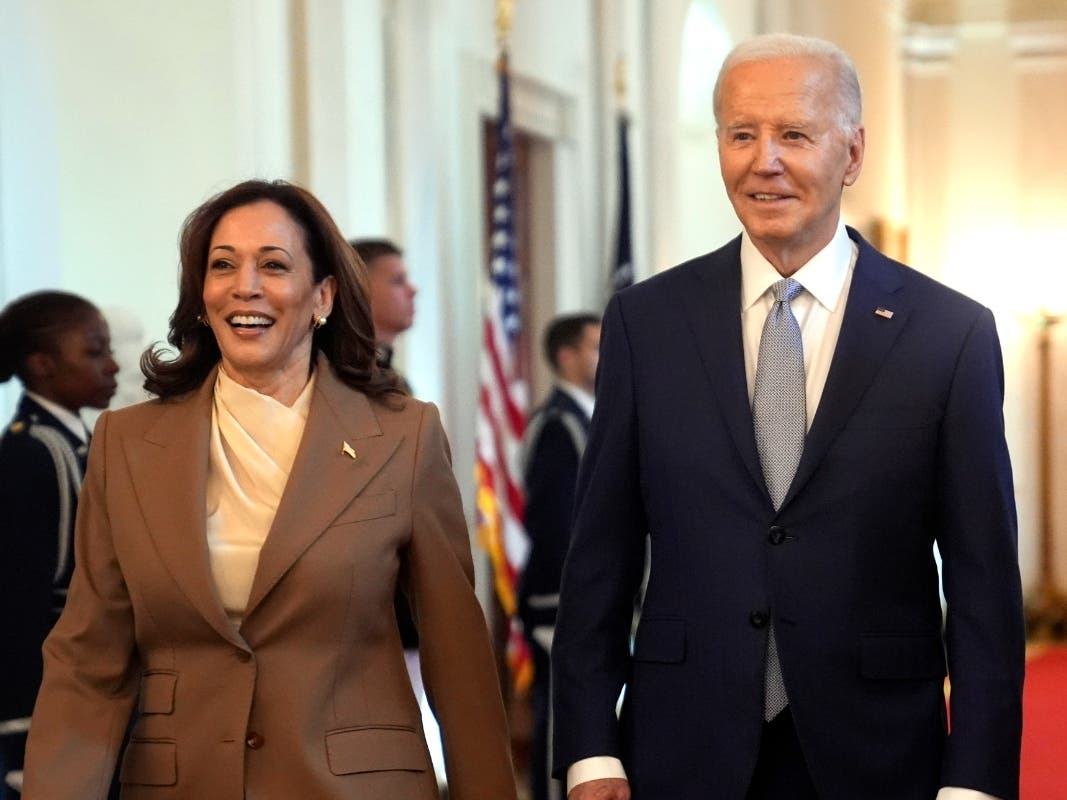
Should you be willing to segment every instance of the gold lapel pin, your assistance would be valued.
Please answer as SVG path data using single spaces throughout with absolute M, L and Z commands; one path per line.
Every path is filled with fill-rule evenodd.
M 874 312 L 877 315 L 886 319 L 890 319 L 894 316 L 894 312 L 890 310 L 883 307 L 877 307 Z
M 352 447 L 347 441 L 343 441 L 341 449 L 341 453 L 348 456 L 354 460 L 357 458 L 356 452 Z

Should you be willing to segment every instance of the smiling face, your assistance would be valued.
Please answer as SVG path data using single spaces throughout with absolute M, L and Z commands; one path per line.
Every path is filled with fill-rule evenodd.
M 237 382 L 290 405 L 306 384 L 311 366 L 313 319 L 331 313 L 336 281 L 330 276 L 315 284 L 312 264 L 306 248 L 304 231 L 284 208 L 268 200 L 234 208 L 221 217 L 211 236 L 204 279 L 203 298 L 205 315 L 219 345 L 224 371 Z
M 721 174 L 733 207 L 757 249 L 784 275 L 793 274 L 832 239 L 839 219 L 842 189 L 855 182 L 862 166 L 865 130 L 843 131 L 840 122 L 840 98 L 833 70 L 826 61 L 813 57 L 790 57 L 736 64 L 723 78 L 718 140 Z

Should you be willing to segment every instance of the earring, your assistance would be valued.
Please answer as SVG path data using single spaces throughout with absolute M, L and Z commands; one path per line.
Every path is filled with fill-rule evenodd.
M 316 330 L 322 328 L 326 325 L 328 317 L 324 315 L 319 316 L 313 316 L 313 326 Z
M 195 318 L 199 323 L 206 327 L 210 327 L 210 323 L 204 314 L 200 314 Z

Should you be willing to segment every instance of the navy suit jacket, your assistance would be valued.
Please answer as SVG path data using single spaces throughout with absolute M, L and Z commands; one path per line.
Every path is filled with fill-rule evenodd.
M 531 550 L 519 584 L 519 612 L 528 636 L 537 626 L 555 626 L 556 611 L 554 605 L 544 602 L 545 598 L 559 593 L 562 572 L 570 538 L 570 520 L 572 515 L 578 468 L 590 421 L 584 409 L 566 392 L 556 386 L 541 408 L 531 418 L 531 425 L 538 424 L 537 434 L 530 442 L 524 473 L 526 496 L 524 524 L 531 543 Z M 543 602 L 530 602 L 531 598 L 541 598 Z
M 2 664 L 3 678 L 0 682 L 0 722 L 30 717 L 42 674 L 41 645 L 59 616 L 73 570 L 73 527 L 88 448 L 66 426 L 30 397 L 23 394 L 14 419 L 0 439 L 0 546 L 0 612 L 4 621 Z M 55 440 L 72 455 L 80 470 L 59 476 L 54 458 L 38 434 L 42 428 L 50 429 Z M 67 524 L 61 532 L 61 496 L 68 505 Z
M 850 228 L 859 252 L 836 351 L 792 486 L 777 514 L 767 494 L 757 452 L 745 375 L 740 314 L 740 239 L 615 295 L 605 312 L 596 409 L 578 483 L 576 512 L 553 651 L 557 776 L 576 760 L 602 754 L 622 758 L 637 800 L 743 799 L 759 750 L 768 615 L 772 616 L 796 729 L 815 785 L 824 800 L 932 800 L 941 785 L 970 787 L 1010 800 L 1017 797 L 1024 646 L 1012 476 L 1003 430 L 1003 367 L 990 310 L 877 252 Z M 633 597 L 642 575 L 645 533 L 651 536 L 651 568 L 643 612 L 632 650 L 629 638 Z M 942 553 L 948 613 L 943 625 L 933 544 Z M 951 674 L 951 735 L 947 732 L 943 679 Z M 616 700 L 626 685 L 622 716 L 616 719 Z

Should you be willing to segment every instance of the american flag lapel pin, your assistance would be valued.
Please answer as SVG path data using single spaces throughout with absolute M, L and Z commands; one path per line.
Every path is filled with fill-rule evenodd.
M 880 306 L 875 309 L 874 313 L 877 315 L 886 319 L 891 319 L 894 315 L 893 311 Z

